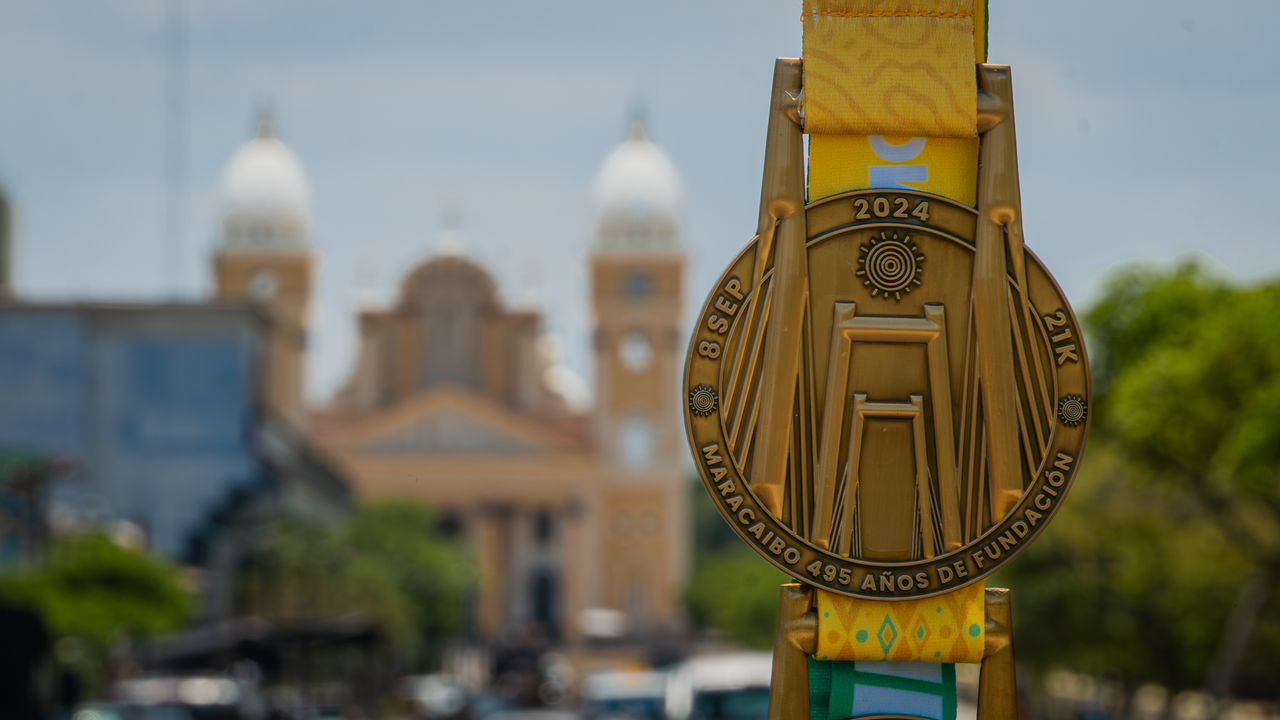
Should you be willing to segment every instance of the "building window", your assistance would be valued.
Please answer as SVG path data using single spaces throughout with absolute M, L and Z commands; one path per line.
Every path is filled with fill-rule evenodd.
M 535 538 L 538 543 L 544 545 L 548 544 L 554 540 L 555 534 L 555 520 L 553 514 L 547 510 L 540 510 L 535 517 Z
M 632 271 L 627 275 L 625 283 L 625 291 L 627 296 L 633 299 L 641 299 L 649 297 L 652 293 L 653 289 L 652 284 L 652 279 L 648 273 L 641 271 Z
M 619 348 L 620 358 L 624 366 L 632 372 L 640 372 L 649 368 L 653 358 L 653 352 L 651 344 L 643 332 L 634 331 L 627 334 L 623 339 Z
M 638 417 L 631 417 L 623 422 L 620 429 L 619 445 L 622 464 L 626 469 L 633 470 L 644 468 L 651 465 L 654 451 L 654 430 L 652 422 L 647 419 Z
M 642 582 L 634 582 L 629 585 L 626 596 L 626 603 L 628 616 L 633 625 L 643 626 L 647 624 L 648 614 L 648 606 L 647 589 Z
M 553 640 L 559 639 L 560 596 L 559 589 L 559 576 L 551 569 L 540 569 L 534 573 L 531 579 L 529 590 L 532 608 L 532 620 Z
M 438 532 L 445 537 L 451 538 L 455 538 L 461 535 L 463 528 L 462 520 L 457 512 L 444 512 L 439 515 L 436 523 Z

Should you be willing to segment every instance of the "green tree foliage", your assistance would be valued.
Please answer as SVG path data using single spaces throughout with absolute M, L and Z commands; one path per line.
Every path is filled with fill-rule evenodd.
M 176 629 L 187 619 L 192 605 L 189 593 L 183 588 L 176 568 L 152 556 L 124 548 L 100 535 L 76 535 L 56 538 L 45 561 L 36 568 L 14 572 L 0 578 L 0 603 L 37 612 L 55 637 L 76 639 L 101 661 L 112 644 L 123 639 L 148 637 Z
M 692 510 L 693 548 L 695 565 L 701 565 L 707 557 L 724 551 L 743 548 L 742 542 L 729 525 L 722 519 L 708 495 L 700 478 L 696 474 L 688 480 L 689 506 Z
M 699 626 L 716 630 L 729 639 L 749 647 L 768 648 L 772 645 L 778 608 L 779 586 L 789 580 L 744 544 L 738 548 L 725 550 L 701 558 L 687 591 L 686 599 L 692 618 Z
M 1171 270 L 1129 269 L 1116 274 L 1085 318 L 1095 379 L 1091 447 L 1071 496 L 1052 527 L 1001 578 L 1014 586 L 1020 657 L 1042 666 L 1061 664 L 1096 673 L 1110 672 L 1131 683 L 1154 681 L 1176 688 L 1202 687 L 1223 667 L 1238 669 L 1236 690 L 1276 694 L 1268 679 L 1280 676 L 1280 610 L 1273 590 L 1280 575 L 1280 321 L 1280 281 L 1238 286 L 1212 275 L 1198 264 L 1188 263 Z
M 735 642 L 754 648 L 767 648 L 772 645 L 780 584 L 790 581 L 784 574 L 776 570 L 741 541 L 725 521 L 721 518 L 699 479 L 693 478 L 689 485 L 693 512 L 694 562 L 693 575 L 685 593 L 685 600 L 691 617 L 697 626 L 712 630 Z
M 278 620 L 310 620 L 358 615 L 374 619 L 396 647 L 418 670 L 436 667 L 446 643 L 465 630 L 468 620 L 466 603 L 474 583 L 468 552 L 461 545 L 440 535 L 434 514 L 422 508 L 403 504 L 379 504 L 359 508 L 347 526 L 336 530 L 293 518 L 279 519 L 271 528 L 266 546 L 240 579 L 246 610 Z
M 358 512 L 347 531 L 350 544 L 366 556 L 379 558 L 394 582 L 410 603 L 410 613 L 416 630 L 419 661 L 424 668 L 438 665 L 446 642 L 465 630 L 470 620 L 468 603 L 475 585 L 474 564 L 468 551 L 458 543 L 442 538 L 436 530 L 436 518 L 419 507 L 403 504 L 381 504 L 367 507 Z
M 410 654 L 416 649 L 409 600 L 397 585 L 391 571 L 380 559 L 361 552 L 347 541 L 343 533 L 299 518 L 286 517 L 275 520 L 266 537 L 265 548 L 256 556 L 239 579 L 242 594 L 249 598 L 240 611 L 278 621 L 300 621 L 359 616 L 373 619 L 400 650 Z
M 1136 483 L 1132 470 L 1108 443 L 1094 442 L 1068 499 L 1048 530 L 989 585 L 1013 587 L 1018 660 L 1040 671 L 1057 666 L 1134 683 L 1155 682 L 1176 688 L 1197 687 L 1205 680 L 1206 665 L 1213 655 L 1247 562 L 1225 542 L 1196 504 Z

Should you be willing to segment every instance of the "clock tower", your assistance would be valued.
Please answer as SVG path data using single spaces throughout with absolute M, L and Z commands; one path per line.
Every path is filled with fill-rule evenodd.
M 309 242 L 310 219 L 308 182 L 294 154 L 277 138 L 270 118 L 265 116 L 259 119 L 256 136 L 239 149 L 230 161 L 223 182 L 223 211 L 220 236 L 213 258 L 216 300 L 231 302 L 252 302 L 260 305 L 272 323 L 266 361 L 268 366 L 264 396 L 270 410 L 297 423 L 302 420 L 307 321 L 311 292 L 313 257 Z
M 684 442 L 679 381 L 684 345 L 681 323 L 685 256 L 681 246 L 679 214 L 680 182 L 676 169 L 664 151 L 649 138 L 642 122 L 633 123 L 628 139 L 607 156 L 595 181 L 595 235 L 589 265 L 597 404 L 593 425 L 597 448 L 604 467 L 601 480 L 601 541 L 611 562 L 602 569 L 602 604 L 626 612 L 635 624 L 666 625 L 677 621 L 676 601 L 686 574 L 685 468 L 682 462 Z

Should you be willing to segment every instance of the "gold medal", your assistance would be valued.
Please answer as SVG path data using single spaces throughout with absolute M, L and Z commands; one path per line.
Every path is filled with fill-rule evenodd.
M 757 234 L 723 272 L 696 320 L 685 372 L 686 428 L 704 485 L 723 518 L 757 553 L 800 582 L 780 587 L 768 717 L 917 717 L 946 720 L 956 717 L 954 663 L 981 663 L 977 716 L 989 720 L 1017 717 L 1010 592 L 981 582 L 1032 541 L 1062 504 L 1081 460 L 1089 419 L 1090 380 L 1079 324 L 1055 281 L 1023 242 L 1011 73 L 1007 66 L 985 64 L 986 4 L 969 0 L 804 0 L 804 59 L 780 58 L 775 64 Z M 906 671 L 910 688 L 883 679 Z
M 788 253 L 782 229 L 753 239 L 722 275 L 698 317 L 686 365 L 687 429 L 705 486 L 725 519 L 758 553 L 798 581 L 868 600 L 922 597 L 949 592 L 989 575 L 1029 543 L 1057 511 L 1081 458 L 1088 424 L 1089 376 L 1079 325 L 1062 292 L 1044 266 L 1022 243 L 1020 224 L 1000 214 L 1000 206 L 1017 207 L 1016 162 L 1011 115 L 994 121 L 985 136 L 978 211 L 937 195 L 901 190 L 861 190 L 822 199 L 776 227 L 804 230 Z M 988 107 L 1010 107 L 1007 68 L 982 71 Z

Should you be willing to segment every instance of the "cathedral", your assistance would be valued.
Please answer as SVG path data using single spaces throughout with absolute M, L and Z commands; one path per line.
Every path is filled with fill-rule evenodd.
M 258 302 L 272 319 L 267 394 L 273 411 L 300 424 L 347 476 L 359 501 L 403 500 L 428 506 L 469 545 L 480 583 L 475 609 L 475 632 L 488 643 L 533 638 L 566 645 L 647 638 L 680 625 L 679 595 L 686 577 L 689 527 L 678 378 L 683 356 L 682 312 L 685 260 L 680 241 L 679 178 L 674 165 L 639 122 L 604 160 L 594 181 L 594 238 L 586 259 L 595 377 L 594 406 L 585 410 L 565 396 L 543 347 L 543 319 L 537 311 L 511 307 L 487 268 L 455 249 L 441 250 L 405 272 L 394 303 L 358 312 L 358 352 L 346 381 L 326 407 L 309 411 L 303 404 L 302 383 L 313 263 L 307 181 L 296 158 L 265 122 L 227 167 L 224 190 L 226 206 L 213 269 L 218 300 Z

